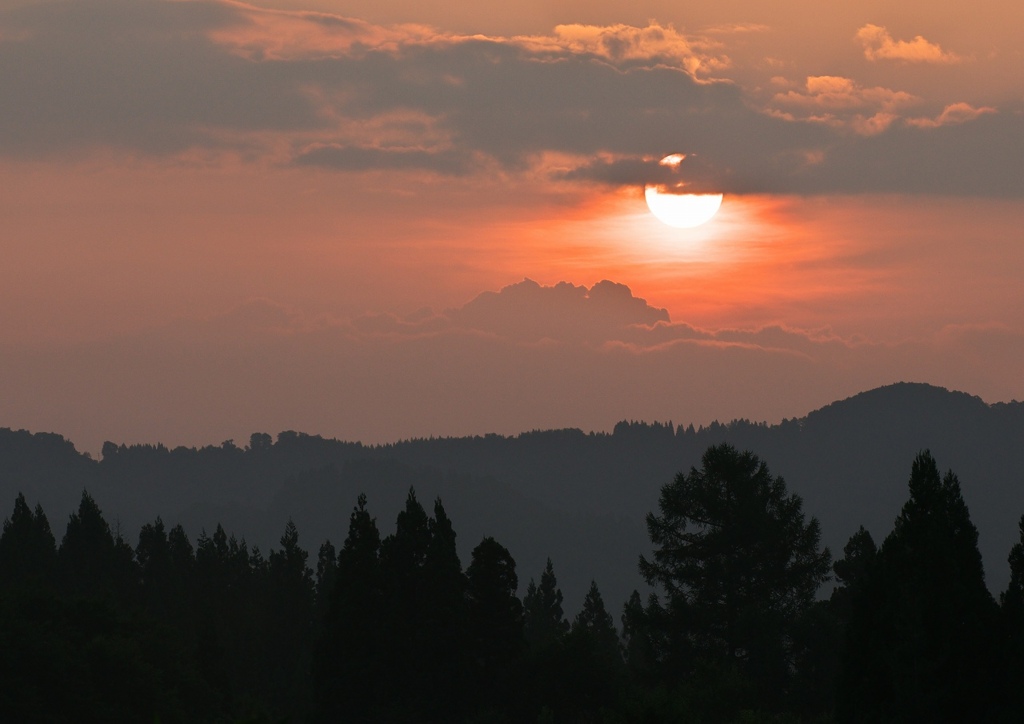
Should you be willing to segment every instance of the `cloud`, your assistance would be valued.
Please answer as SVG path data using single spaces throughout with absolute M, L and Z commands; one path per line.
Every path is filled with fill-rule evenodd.
M 892 178 L 900 178 L 899 192 L 1021 195 L 1024 187 L 1015 153 L 1000 145 L 1024 133 L 1024 116 L 1009 107 L 950 105 L 933 119 L 907 115 L 927 102 L 904 90 L 863 85 L 843 76 L 809 76 L 803 86 L 774 94 L 767 106 L 726 77 L 732 66 L 724 43 L 691 37 L 669 25 L 560 25 L 547 35 L 500 37 L 459 35 L 417 25 L 384 26 L 323 13 L 268 10 L 227 1 L 91 0 L 89 4 L 44 2 L 0 13 L 0 91 L 0 156 L 67 159 L 99 151 L 216 163 L 220 156 L 245 163 L 448 176 L 538 173 L 548 157 L 571 160 L 547 177 L 554 181 L 617 184 L 662 183 L 664 174 L 655 161 L 671 151 L 688 155 L 678 180 L 696 191 L 811 193 L 893 190 Z M 940 179 L 903 170 L 933 166 L 941 156 L 958 158 L 962 173 Z M 985 119 L 998 116 L 997 133 L 987 135 Z M 932 130 L 960 129 L 936 139 Z M 979 186 L 967 179 L 999 179 Z
M 579 24 L 557 25 L 551 36 L 521 36 L 514 38 L 512 42 L 534 51 L 549 52 L 560 56 L 567 53 L 598 56 L 621 67 L 636 65 L 650 67 L 652 63 L 682 69 L 693 75 L 721 70 L 729 66 L 728 58 L 715 53 L 718 47 L 706 41 L 685 36 L 671 25 L 664 26 L 652 20 L 645 28 L 619 24 L 603 26 Z
M 910 41 L 894 40 L 887 28 L 871 24 L 866 24 L 858 30 L 855 37 L 862 45 L 865 58 L 871 61 L 884 60 L 896 60 L 915 63 L 951 64 L 962 62 L 961 58 L 954 53 L 943 51 L 939 45 L 930 42 L 920 35 L 916 36 Z
M 445 316 L 456 326 L 485 331 L 519 341 L 562 340 L 587 340 L 601 342 L 616 338 L 625 329 L 634 325 L 649 326 L 670 320 L 667 311 L 649 306 L 644 299 L 635 297 L 627 286 L 604 280 L 589 288 L 564 282 L 551 287 L 542 286 L 527 278 L 522 282 L 504 288 L 497 292 L 484 292 L 462 307 L 445 311 Z
M 875 135 L 885 130 L 898 118 L 898 114 L 902 109 L 919 103 L 921 99 L 911 94 L 882 87 L 865 88 L 851 79 L 838 76 L 808 76 L 804 91 L 790 91 L 776 94 L 773 99 L 774 107 L 782 109 L 785 118 L 823 123 L 842 128 L 848 128 L 862 135 Z
M 604 280 L 588 288 L 566 283 L 546 287 L 527 280 L 438 313 L 423 311 L 411 316 L 369 315 L 348 321 L 312 318 L 267 300 L 253 300 L 228 313 L 206 320 L 182 320 L 168 327 L 101 342 L 42 350 L 6 347 L 0 357 L 0 394 L 5 402 L 5 425 L 64 433 L 85 449 L 97 449 L 104 439 L 200 445 L 229 438 L 245 439 L 251 431 L 293 429 L 368 442 L 384 442 L 411 436 L 481 434 L 569 426 L 606 431 L 623 418 L 701 423 L 738 417 L 772 421 L 800 415 L 830 401 L 897 380 L 916 380 L 967 390 L 991 400 L 1022 396 L 1017 372 L 1024 338 L 1018 331 L 996 325 L 945 328 L 933 336 L 891 345 L 844 339 L 824 330 L 804 330 L 775 325 L 746 329 L 703 329 L 675 320 L 619 284 Z M 1002 374 L 979 390 L 976 371 L 980 358 Z
M 906 124 L 922 128 L 936 128 L 941 126 L 962 124 L 976 119 L 984 114 L 998 112 L 995 108 L 986 106 L 980 107 L 975 107 L 967 103 L 955 103 L 945 107 L 941 113 L 934 118 L 911 118 L 906 120 Z
M 315 144 L 301 151 L 292 161 L 298 166 L 316 166 L 353 171 L 372 170 L 393 170 L 423 169 L 446 175 L 465 175 L 471 171 L 473 164 L 472 155 L 456 150 L 432 150 L 400 148 L 380 148 L 349 146 L 334 144 L 319 145 Z

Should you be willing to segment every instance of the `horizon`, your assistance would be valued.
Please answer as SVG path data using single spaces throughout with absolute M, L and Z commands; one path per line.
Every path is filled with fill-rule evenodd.
M 255 435 L 269 435 L 275 443 L 284 435 L 289 433 L 345 444 L 355 444 L 370 449 L 381 449 L 419 442 L 467 440 L 494 437 L 510 440 L 537 434 L 565 432 L 578 432 L 585 436 L 613 436 L 620 426 L 662 427 L 670 430 L 674 436 L 691 429 L 699 434 L 718 427 L 727 429 L 737 424 L 777 428 L 788 422 L 801 422 L 817 412 L 867 395 L 897 388 L 915 388 L 956 396 L 965 396 L 989 408 L 999 405 L 1021 405 L 1024 401 L 1015 400 L 989 402 L 967 391 L 951 389 L 920 382 L 899 381 L 858 392 L 848 397 L 833 400 L 799 415 L 772 421 L 740 417 L 682 422 L 671 420 L 620 419 L 605 429 L 585 429 L 577 426 L 526 429 L 509 433 L 491 432 L 479 432 L 462 435 L 431 435 L 370 442 L 362 440 L 333 437 L 311 430 L 282 429 L 275 433 L 255 429 L 239 442 L 232 438 L 216 443 L 212 441 L 173 445 L 161 440 L 127 441 L 105 440 L 97 450 L 81 449 L 76 441 L 57 430 L 31 430 L 23 428 L 0 427 L 9 431 L 34 435 L 55 435 L 70 443 L 77 453 L 99 462 L 103 459 L 102 448 L 109 443 L 117 447 L 161 447 L 172 451 L 178 449 L 195 450 L 220 447 L 230 443 L 242 451 L 250 449 L 251 438 Z

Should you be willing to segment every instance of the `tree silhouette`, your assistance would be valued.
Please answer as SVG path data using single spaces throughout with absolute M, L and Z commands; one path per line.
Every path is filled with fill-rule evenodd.
M 1005 703 L 1002 713 L 1004 721 L 1010 721 L 1024 709 L 1024 689 L 1019 685 L 1024 678 L 1024 514 L 1018 522 L 1019 540 L 1012 547 L 1008 557 L 1011 575 L 1007 588 L 1000 596 L 1001 631 L 1003 639 L 1003 658 L 1006 663 L 1005 672 L 1002 683 Z
M 133 549 L 119 535 L 115 538 L 95 501 L 87 491 L 83 492 L 78 511 L 71 515 L 57 555 L 59 574 L 65 589 L 72 594 L 93 598 L 103 598 L 113 601 L 129 602 L 133 601 L 138 578 Z
M 263 617 L 265 624 L 264 647 L 264 664 L 261 668 L 261 677 L 265 683 L 268 702 L 274 711 L 291 711 L 301 718 L 306 718 L 306 703 L 310 701 L 312 692 L 309 684 L 314 624 L 314 584 L 311 571 L 307 564 L 308 554 L 299 544 L 298 531 L 293 521 L 289 520 L 280 540 L 281 548 L 270 552 L 267 562 L 264 589 Z
M 602 597 L 595 581 L 592 582 L 584 601 L 582 609 L 574 620 L 572 627 L 573 632 L 584 633 L 594 641 L 595 651 L 613 661 L 617 661 L 621 659 L 619 648 L 619 638 L 612 618 L 605 607 Z
M 467 570 L 468 588 L 467 628 L 469 635 L 473 669 L 472 691 L 475 706 L 480 710 L 496 709 L 509 710 L 514 708 L 514 698 L 517 687 L 514 667 L 526 650 L 526 643 L 523 631 L 522 605 L 516 594 L 518 583 L 516 564 L 509 551 L 492 537 L 486 537 L 473 549 L 471 562 Z
M 564 615 L 563 606 L 563 595 L 557 584 L 551 559 L 548 558 L 538 587 L 531 578 L 523 600 L 524 620 L 524 630 L 526 638 L 532 649 L 537 650 L 557 643 L 568 633 L 570 626 Z
M 573 685 L 575 709 L 587 712 L 595 712 L 612 705 L 618 692 L 624 669 L 619 637 L 613 620 L 606 608 L 596 582 L 592 581 L 581 610 L 575 618 L 568 638 L 570 657 L 575 673 Z
M 424 585 L 419 606 L 422 612 L 420 638 L 421 642 L 422 670 L 425 694 L 418 716 L 423 721 L 451 721 L 457 718 L 463 703 L 462 693 L 467 683 L 469 662 L 468 641 L 465 631 L 467 608 L 467 582 L 456 549 L 456 533 L 439 497 L 434 503 L 434 514 L 428 521 L 430 536 L 424 568 Z
M 675 635 L 684 637 L 701 660 L 726 673 L 735 672 L 751 683 L 759 701 L 770 702 L 783 692 L 792 667 L 792 627 L 812 603 L 819 585 L 826 579 L 830 562 L 828 549 L 821 550 L 819 525 L 815 519 L 805 521 L 800 496 L 788 494 L 783 478 L 771 476 L 765 463 L 749 452 L 740 453 L 726 444 L 710 447 L 703 455 L 701 468 L 682 473 L 662 489 L 659 503 L 660 515 L 648 514 L 647 527 L 655 548 L 653 561 L 641 556 L 640 571 L 650 584 L 660 586 L 668 602 L 665 607 L 654 601 L 653 619 L 670 621 Z
M 366 496 L 361 494 L 350 516 L 348 534 L 338 557 L 338 577 L 314 661 L 314 673 L 318 711 L 322 721 L 370 722 L 375 720 L 375 710 L 382 698 L 383 678 L 389 675 L 386 658 L 379 644 L 388 622 L 384 607 L 386 603 L 380 557 L 381 539 L 375 519 L 368 513 Z
M 316 620 L 319 626 L 323 626 L 338 578 L 338 566 L 336 550 L 329 540 L 325 540 L 321 545 L 318 552 L 316 576 L 315 597 Z
M 992 657 L 995 604 L 986 587 L 977 537 L 956 476 L 951 471 L 941 478 L 934 458 L 926 451 L 919 454 L 913 463 L 909 485 L 910 496 L 867 573 L 862 595 L 856 595 L 847 634 L 847 646 L 837 714 L 846 721 L 960 721 L 989 719 L 993 703 L 994 683 L 987 670 Z
M 11 516 L 5 521 L 0 541 L 0 585 L 10 590 L 16 587 L 38 589 L 51 585 L 56 557 L 56 544 L 49 523 L 41 507 L 37 505 L 34 513 L 29 507 L 23 494 L 18 493 Z

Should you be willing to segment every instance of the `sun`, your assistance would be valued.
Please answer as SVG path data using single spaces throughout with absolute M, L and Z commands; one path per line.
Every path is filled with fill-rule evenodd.
M 652 214 L 663 223 L 676 228 L 693 228 L 708 222 L 718 212 L 723 200 L 723 194 L 703 194 L 681 193 L 684 184 L 680 183 L 671 186 L 651 184 L 645 185 L 645 196 L 647 204 Z M 659 165 L 670 167 L 675 172 L 684 158 L 685 154 L 671 154 L 660 160 Z
M 659 191 L 658 186 L 646 186 L 645 191 L 646 202 L 652 214 L 665 224 L 677 228 L 693 228 L 708 222 L 718 212 L 723 200 L 723 194 L 676 194 Z

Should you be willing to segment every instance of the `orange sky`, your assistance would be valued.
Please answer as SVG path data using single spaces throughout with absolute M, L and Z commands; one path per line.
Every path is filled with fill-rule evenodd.
M 376 442 L 415 435 L 505 432 L 556 425 L 608 430 L 622 418 L 700 423 L 739 416 L 775 421 L 875 385 L 908 379 L 956 387 L 994 401 L 1024 398 L 1024 286 L 1024 106 L 1020 9 L 1007 3 L 975 3 L 970 14 L 919 3 L 867 3 L 810 14 L 807 3 L 720 3 L 695 10 L 672 3 L 520 3 L 499 13 L 475 3 L 269 0 L 258 4 L 104 0 L 71 4 L 19 0 L 0 9 L 0 241 L 6 263 L 0 269 L 0 425 L 60 432 L 91 451 L 105 440 L 200 444 L 291 428 Z M 692 189 L 727 193 L 720 215 L 696 230 L 672 230 L 646 212 L 642 185 L 664 181 L 656 161 L 672 151 L 688 154 L 680 169 Z M 470 300 L 529 278 L 540 284 L 511 287 L 482 312 Z M 586 290 L 605 278 L 631 291 L 587 299 Z

